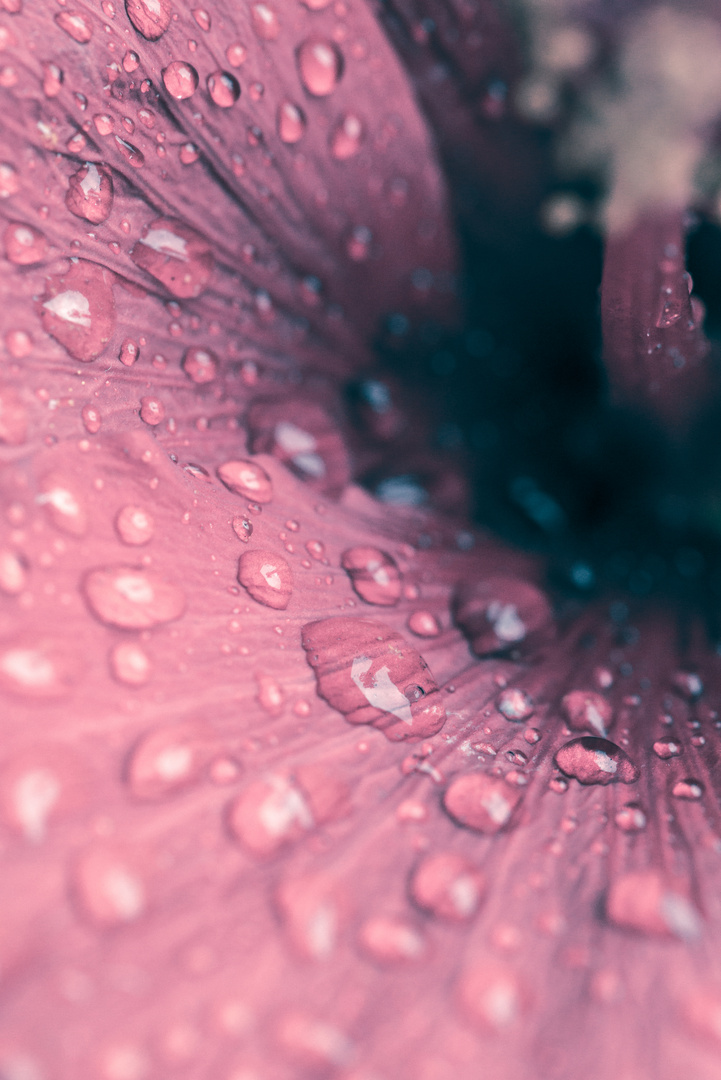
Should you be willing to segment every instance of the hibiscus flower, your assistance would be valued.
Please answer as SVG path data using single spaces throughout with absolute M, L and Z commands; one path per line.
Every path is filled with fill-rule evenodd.
M 719 845 L 715 627 L 717 504 L 714 357 L 683 257 L 689 207 L 712 207 L 714 126 L 721 111 L 721 36 L 716 11 L 531 3 L 521 8 L 447 0 L 251 0 L 194 7 L 179 0 L 0 0 L 0 209 L 3 233 L 0 395 L 2 534 L 0 538 L 0 842 L 2 853 L 0 1076 L 5 1080 L 292 1080 L 440 1080 L 486 1076 L 498 1080 L 668 1080 L 718 1077 L 721 1054 L 721 977 L 715 955 Z M 593 201 L 605 236 L 601 310 L 607 394 L 594 357 L 599 240 L 586 223 Z

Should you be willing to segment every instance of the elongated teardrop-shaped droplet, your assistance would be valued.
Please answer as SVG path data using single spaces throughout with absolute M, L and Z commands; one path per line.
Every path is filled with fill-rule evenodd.
M 463 856 L 453 853 L 436 853 L 425 857 L 415 868 L 410 878 L 409 889 L 411 899 L 420 908 L 443 919 L 454 921 L 464 921 L 474 916 L 485 893 L 485 881 L 480 871 Z
M 608 701 L 597 692 L 589 690 L 577 690 L 566 694 L 562 700 L 562 710 L 570 728 L 577 731 L 591 731 L 602 737 L 606 735 L 613 717 L 613 710 Z
M 85 44 L 89 42 L 92 36 L 93 30 L 92 23 L 87 15 L 77 11 L 66 11 L 55 14 L 54 19 L 57 25 L 75 41 L 81 44 Z
M 70 177 L 68 190 L 65 197 L 66 206 L 75 216 L 98 225 L 108 219 L 112 208 L 114 192 L 111 173 L 107 168 L 88 162 Z
M 553 637 L 555 630 L 552 613 L 548 600 L 537 587 L 519 578 L 498 575 L 484 580 L 464 583 L 457 589 L 453 609 L 456 623 L 468 638 L 474 652 L 480 657 L 514 649 L 530 650 Z
M 302 629 L 302 642 L 309 664 L 315 671 L 319 696 L 341 712 L 351 724 L 371 724 L 380 730 L 392 741 L 427 737 L 436 733 L 442 728 L 446 718 L 445 710 L 435 681 L 422 657 L 403 637 L 383 624 L 357 618 L 335 617 L 307 624 Z
M 158 280 L 177 298 L 195 298 L 201 293 L 209 281 L 213 266 L 213 255 L 209 244 L 200 234 L 175 218 L 157 218 L 145 228 L 139 240 L 129 254 L 135 264 Z
M 238 579 L 241 584 L 256 601 L 274 609 L 283 610 L 287 607 L 292 594 L 293 580 L 290 566 L 284 558 L 270 551 L 254 549 L 243 554 L 239 559 Z
M 619 928 L 655 936 L 674 937 L 689 940 L 698 936 L 701 929 L 701 920 L 698 912 L 692 903 L 682 882 L 667 880 L 656 870 L 643 870 L 621 874 L 612 880 L 606 899 L 605 908 L 608 921 Z
M 514 814 L 522 799 L 522 792 L 502 778 L 476 771 L 457 777 L 446 789 L 443 800 L 444 807 L 450 816 L 459 824 L 488 835 L 492 835 L 509 826 L 513 822 Z
M 327 96 L 332 93 L 341 77 L 343 69 L 343 58 L 338 48 L 333 42 L 320 38 L 310 38 L 302 42 L 297 51 L 296 56 L 299 75 L 302 83 L 307 92 L 313 96 L 320 97 Z
M 169 27 L 172 15 L 172 8 L 170 0 L 125 0 L 126 12 L 132 24 L 139 33 L 148 40 L 153 41 L 158 40 Z
M 93 569 L 84 578 L 83 591 L 87 604 L 94 615 L 104 624 L 125 629 L 146 629 L 180 618 L 185 611 L 186 603 L 185 595 L 179 587 L 167 581 L 155 572 L 122 565 Z
M 640 774 L 637 767 L 620 747 L 608 740 L 591 736 L 571 740 L 555 754 L 554 761 L 558 768 L 566 775 L 574 778 L 584 785 L 607 785 L 614 782 L 629 784 L 637 781 Z
M 269 503 L 273 496 L 273 489 L 271 479 L 262 467 L 256 463 L 245 460 L 230 460 L 218 467 L 217 474 L 222 483 L 231 491 L 257 503 L 264 504 Z
M 400 572 L 393 558 L 385 552 L 373 547 L 355 547 L 345 550 L 341 557 L 341 566 L 348 574 L 355 592 L 367 603 L 380 606 L 394 606 L 400 600 L 402 585 Z
M 113 277 L 111 272 L 98 264 L 77 259 L 66 273 L 46 279 L 45 292 L 40 302 L 40 312 L 43 328 L 62 345 L 73 358 L 85 362 L 92 361 L 102 354 L 115 329 L 116 311 L 112 287 Z
M 292 145 L 300 141 L 305 133 L 306 127 L 305 117 L 301 109 L 292 102 L 285 101 L 278 107 L 277 116 L 277 126 L 278 134 L 282 142 L 288 145 Z
M 256 3 L 251 6 L 251 19 L 253 28 L 258 37 L 264 40 L 270 41 L 274 40 L 278 37 L 280 26 L 276 12 L 266 3 Z
M 408 629 L 417 636 L 423 638 L 434 638 L 439 636 L 441 632 L 441 627 L 437 617 L 431 612 L 423 610 L 412 612 L 407 621 Z

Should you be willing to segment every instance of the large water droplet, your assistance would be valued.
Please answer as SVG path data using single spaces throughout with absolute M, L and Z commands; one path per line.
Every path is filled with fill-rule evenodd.
M 502 778 L 476 771 L 457 777 L 447 788 L 443 798 L 443 805 L 450 816 L 458 823 L 479 832 L 490 835 L 497 833 L 512 823 L 514 812 L 522 800 L 522 793 L 517 787 L 513 787 Z
M 367 603 L 380 606 L 394 606 L 400 599 L 402 588 L 401 575 L 395 562 L 391 556 L 382 550 L 372 547 L 356 547 L 345 550 L 341 557 L 341 566 L 347 572 L 354 590 L 358 596 Z
M 226 109 L 232 107 L 240 96 L 241 90 L 238 82 L 233 75 L 220 69 L 207 76 L 207 86 L 209 95 L 216 106 Z
M 566 775 L 574 778 L 584 785 L 605 785 L 619 781 L 625 784 L 635 783 L 640 775 L 639 770 L 624 751 L 614 743 L 602 738 L 588 736 L 572 740 L 563 746 L 555 755 L 554 761 L 558 768 Z
M 185 595 L 179 587 L 168 582 L 155 572 L 128 566 L 120 565 L 100 568 L 91 571 L 84 577 L 83 592 L 91 612 L 104 624 L 125 629 L 146 629 L 180 618 L 185 611 L 186 601 Z
M 163 799 L 184 789 L 197 778 L 204 759 L 199 732 L 186 725 L 172 725 L 149 733 L 140 740 L 131 752 L 125 771 L 125 779 L 131 793 L 138 799 L 147 800 Z
M 590 690 L 578 690 L 566 694 L 562 700 L 562 710 L 570 728 L 577 731 L 590 730 L 601 736 L 605 736 L 613 716 L 613 710 L 608 701 L 599 694 Z
M 56 13 L 54 20 L 58 26 L 74 40 L 79 43 L 84 44 L 88 43 L 92 36 L 93 28 L 89 17 L 81 12 L 73 11 Z
M 454 617 L 459 627 L 470 640 L 473 650 L 479 657 L 516 648 L 531 649 L 554 635 L 553 615 L 547 599 L 541 591 L 531 584 L 516 577 L 495 576 L 485 580 L 461 584 L 454 599 Z
M 41 321 L 44 329 L 61 344 L 74 359 L 87 362 L 95 359 L 102 354 L 115 329 L 116 313 L 112 287 L 113 274 L 102 266 L 85 260 L 76 260 L 67 273 L 45 279 L 45 290 L 40 306 Z
M 427 737 L 436 733 L 442 728 L 446 718 L 438 687 L 422 657 L 398 634 L 383 624 L 355 618 L 335 617 L 307 624 L 302 628 L 302 642 L 309 663 L 315 671 L 319 695 L 354 724 L 372 724 L 393 741 Z
M 125 0 L 126 12 L 132 24 L 139 33 L 148 40 L 153 41 L 158 40 L 169 27 L 172 15 L 172 8 L 170 0 Z
M 302 42 L 296 53 L 297 66 L 301 82 L 308 93 L 317 97 L 327 96 L 333 92 L 342 74 L 343 68 L 343 58 L 338 48 L 333 42 L 320 38 L 310 38 Z
M 257 503 L 266 504 L 272 500 L 273 490 L 271 479 L 262 467 L 253 462 L 245 460 L 230 460 L 218 467 L 217 474 L 222 483 L 231 491 Z
M 79 857 L 73 869 L 72 880 L 72 892 L 81 914 L 99 927 L 117 927 L 134 921 L 144 913 L 146 906 L 146 892 L 144 884 L 136 869 L 124 855 L 110 848 L 98 847 L 87 851 Z
M 198 73 L 192 65 L 184 61 L 172 61 L 162 72 L 163 83 L 170 96 L 179 101 L 185 100 L 191 97 L 197 89 L 199 81 Z
M 453 921 L 464 921 L 475 915 L 485 891 L 485 881 L 479 869 L 462 856 L 452 853 L 438 853 L 424 857 L 415 868 L 410 878 L 409 887 L 410 896 L 418 907 L 441 918 Z
M 132 505 L 126 505 L 118 511 L 115 520 L 115 527 L 119 537 L 125 544 L 138 546 L 148 543 L 154 535 L 154 524 L 152 516 L 143 508 Z
M 163 404 L 156 396 L 145 396 L 140 399 L 140 405 L 139 414 L 141 419 L 150 426 L 154 427 L 159 425 L 163 420 L 165 416 L 165 409 Z
M 701 929 L 701 919 L 681 882 L 668 881 L 655 869 L 620 874 L 613 880 L 607 894 L 605 908 L 608 921 L 622 929 L 660 936 L 672 936 L 687 940 L 697 937 Z
M 110 171 L 102 166 L 87 162 L 81 169 L 69 178 L 69 186 L 65 198 L 66 207 L 76 216 L 95 224 L 103 223 L 110 214 L 113 202 L 113 183 Z
M 158 280 L 175 296 L 181 298 L 196 298 L 207 285 L 213 266 L 213 255 L 209 244 L 200 234 L 175 218 L 157 218 L 146 227 L 140 239 L 131 250 L 130 255 L 135 264 Z
M 292 595 L 293 579 L 290 567 L 284 558 L 269 551 L 253 549 L 240 556 L 238 570 L 238 580 L 248 592 L 252 598 L 268 607 L 280 610 L 286 609 Z
M 296 841 L 318 825 L 344 815 L 348 809 L 348 791 L 346 785 L 321 768 L 307 767 L 297 771 L 296 778 L 275 774 L 253 782 L 242 791 L 230 807 L 228 821 L 232 834 L 254 854 L 264 856 L 270 855 L 289 842 Z
M 305 117 L 301 109 L 292 102 L 285 101 L 278 106 L 277 117 L 277 126 L 278 134 L 282 142 L 289 145 L 299 142 L 305 133 L 306 127 Z
M 218 371 L 218 359 L 215 353 L 208 349 L 195 347 L 187 350 L 184 355 L 181 366 L 188 378 L 197 385 L 207 384 L 215 379 Z
M 31 226 L 18 222 L 10 222 L 6 227 L 3 238 L 6 257 L 12 263 L 16 265 L 32 265 L 41 261 L 45 256 L 47 244 L 44 234 Z

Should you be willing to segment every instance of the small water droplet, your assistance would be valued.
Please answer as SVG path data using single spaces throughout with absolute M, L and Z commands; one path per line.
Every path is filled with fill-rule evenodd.
M 577 690 L 569 693 L 564 696 L 561 703 L 563 712 L 569 727 L 577 731 L 590 730 L 601 736 L 605 737 L 613 716 L 613 710 L 608 701 L 599 694 L 590 690 Z
M 343 69 L 343 58 L 338 48 L 333 42 L 320 38 L 308 38 L 298 47 L 296 58 L 300 80 L 307 92 L 313 96 L 322 97 L 332 93 L 341 77 Z
M 186 375 L 197 385 L 207 384 L 215 379 L 218 371 L 218 359 L 216 354 L 208 349 L 196 347 L 186 350 L 181 365 Z
M 200 234 L 175 218 L 157 218 L 145 227 L 140 239 L 131 250 L 130 255 L 135 264 L 161 282 L 176 298 L 195 298 L 201 293 L 209 281 L 213 266 L 213 256 L 209 244 Z
M 141 800 L 163 799 L 186 788 L 198 777 L 204 758 L 200 733 L 188 725 L 175 725 L 158 729 L 143 736 L 131 752 L 125 770 L 125 780 L 132 795 Z
M 172 15 L 172 8 L 170 0 L 125 0 L 126 12 L 134 28 L 145 38 L 150 41 L 157 41 L 169 27 Z
M 341 557 L 341 566 L 347 573 L 356 594 L 367 603 L 379 606 L 394 606 L 400 599 L 402 588 L 401 576 L 395 561 L 389 554 L 374 547 L 356 547 L 345 550 Z
M 87 432 L 91 434 L 97 434 L 101 427 L 102 423 L 102 417 L 99 411 L 95 406 L 88 404 L 83 407 L 81 414 L 83 423 Z
M 233 530 L 238 538 L 244 543 L 248 543 L 253 531 L 253 524 L 245 517 L 238 515 L 233 518 L 232 523 Z
M 364 952 L 372 959 L 384 965 L 418 961 L 422 959 L 426 952 L 426 944 L 421 934 L 407 921 L 396 917 L 379 916 L 367 920 L 362 924 L 359 937 L 359 942 Z
M 256 675 L 256 680 L 258 687 L 257 699 L 262 708 L 270 715 L 275 716 L 279 715 L 283 709 L 285 701 L 285 695 L 281 686 L 276 680 L 269 676 L 263 675 Z
M 52 699 L 64 697 L 77 681 L 78 667 L 75 657 L 60 646 L 51 642 L 18 643 L 5 648 L 0 654 L 0 683 L 7 691 L 27 697 L 41 699 Z
M 199 27 L 205 32 L 209 32 L 211 28 L 211 17 L 207 10 L 200 8 L 196 8 L 192 10 L 192 14 Z
M 26 224 L 19 222 L 10 222 L 6 227 L 3 238 L 5 253 L 8 260 L 15 265 L 32 265 L 43 260 L 46 252 L 47 242 L 43 233 Z
M 529 718 L 535 710 L 535 703 L 529 694 L 519 688 L 510 688 L 503 691 L 496 700 L 496 706 L 506 720 L 514 722 L 521 722 Z
M 306 959 L 321 961 L 327 960 L 334 954 L 337 945 L 341 915 L 340 905 L 331 882 L 319 876 L 294 877 L 281 883 L 276 892 L 275 898 L 285 931 L 296 952 Z
M 231 66 L 236 68 L 241 66 L 247 58 L 247 49 L 240 43 L 236 42 L 229 45 L 226 50 L 226 58 Z
M 112 649 L 110 655 L 110 666 L 111 672 L 115 679 L 125 685 L 136 687 L 146 685 L 152 674 L 151 662 L 142 648 L 134 642 L 121 642 Z
M 438 618 L 432 613 L 425 610 L 419 610 L 412 613 L 407 620 L 408 629 L 417 636 L 423 638 L 434 638 L 440 635 L 441 631 L 441 627 Z
M 686 778 L 676 782 L 672 787 L 671 794 L 675 798 L 687 801 L 697 801 L 701 799 L 704 793 L 704 785 L 699 781 L 692 778 Z
M 132 505 L 127 505 L 117 512 L 115 520 L 115 527 L 119 537 L 125 544 L 139 546 L 148 543 L 154 535 L 154 523 L 150 514 L 143 508 Z
M 264 3 L 256 3 L 251 6 L 251 19 L 253 28 L 258 37 L 263 40 L 270 41 L 274 40 L 278 37 L 280 26 L 277 15 L 273 9 Z
M 88 515 L 84 504 L 77 493 L 75 485 L 60 474 L 51 473 L 43 477 L 36 500 L 38 504 L 43 506 L 48 517 L 54 526 L 63 532 L 76 537 L 83 536 L 88 530 Z
M 54 16 L 54 20 L 59 27 L 74 40 L 81 44 L 85 44 L 89 42 L 92 36 L 92 24 L 88 16 L 78 11 L 67 11 L 58 13 Z
M 615 822 L 618 828 L 623 832 L 632 833 L 641 831 L 646 827 L 647 821 L 647 817 L 641 806 L 635 803 L 628 803 L 619 809 L 616 813 L 615 818 Z
M 255 463 L 247 460 L 230 460 L 218 467 L 217 474 L 220 480 L 230 491 L 261 504 L 269 503 L 272 499 L 273 493 L 272 482 L 265 470 Z
M 398 634 L 380 623 L 355 618 L 335 617 L 307 624 L 302 628 L 302 642 L 309 663 L 315 672 L 320 696 L 343 714 L 351 724 L 373 724 L 392 741 L 427 737 L 441 730 L 446 718 L 437 685 L 421 655 Z M 404 691 L 408 687 L 414 687 L 413 700 L 409 700 Z M 415 694 L 415 688 L 420 688 L 421 694 Z
M 672 678 L 672 685 L 679 695 L 689 701 L 693 701 L 703 694 L 703 683 L 700 677 L 696 673 L 685 671 L 677 671 Z
M 24 562 L 19 554 L 9 549 L 0 549 L 0 591 L 7 596 L 16 596 L 22 592 L 26 584 L 27 574 Z
M 347 113 L 341 119 L 333 130 L 330 139 L 330 147 L 332 156 L 339 161 L 344 161 L 350 159 L 358 153 L 361 147 L 363 136 L 363 126 L 360 120 L 355 114 Z
M 697 937 L 701 929 L 701 919 L 680 882 L 666 881 L 657 870 L 645 870 L 621 874 L 612 880 L 606 899 L 606 915 L 609 922 L 619 928 L 656 936 L 671 936 L 687 940 Z
M 184 614 L 186 603 L 185 595 L 179 587 L 168 582 L 155 572 L 123 565 L 92 569 L 83 580 L 83 594 L 92 613 L 104 624 L 125 629 L 145 629 L 178 619 Z
M 218 70 L 207 76 L 207 86 L 209 95 L 216 106 L 226 109 L 232 107 L 240 96 L 241 90 L 238 82 L 233 75 L 224 71 Z
M 84 166 L 69 178 L 69 186 L 65 198 L 66 207 L 76 216 L 95 224 L 103 223 L 109 216 L 112 208 L 114 193 L 112 177 L 109 169 L 87 161 Z
M 140 399 L 140 408 L 139 413 L 142 420 L 150 426 L 157 426 L 163 421 L 165 414 L 164 404 L 155 397 L 145 396 Z
M 240 557 L 238 569 L 238 580 L 252 598 L 268 607 L 280 610 L 286 609 L 292 595 L 293 579 L 290 567 L 285 559 L 269 551 L 254 549 L 245 553 Z
M 144 913 L 147 903 L 144 883 L 130 859 L 110 848 L 97 847 L 84 852 L 76 861 L 72 875 L 73 895 L 81 914 L 99 927 L 116 927 L 135 921 Z
M 672 737 L 665 737 L 654 742 L 653 747 L 654 753 L 663 760 L 667 760 L 680 755 L 683 751 L 682 746 L 678 740 Z
M 627 784 L 636 782 L 639 777 L 639 770 L 624 751 L 614 743 L 602 738 L 588 736 L 572 740 L 565 745 L 555 754 L 554 761 L 558 768 L 566 775 L 574 778 L 584 785 L 605 785 L 618 781 Z
M 453 607 L 455 620 L 460 628 L 470 640 L 473 651 L 480 657 L 521 647 L 528 650 L 554 636 L 553 615 L 547 599 L 542 592 L 530 583 L 514 577 L 496 576 L 480 581 L 462 584 L 457 591 Z
M 284 101 L 279 106 L 277 112 L 277 129 L 279 137 L 283 143 L 291 145 L 300 141 L 305 133 L 306 127 L 306 121 L 303 111 L 296 105 L 289 101 Z
M 43 76 L 43 92 L 47 98 L 54 98 L 60 93 L 64 80 L 64 74 L 61 68 L 53 62 L 46 62 L 42 64 Z
M 462 856 L 452 853 L 439 853 L 426 856 L 415 868 L 410 878 L 409 889 L 411 898 L 418 907 L 443 919 L 455 921 L 464 921 L 474 916 L 485 893 L 485 881 L 479 869 Z
M 175 99 L 179 101 L 186 100 L 192 96 L 198 88 L 199 80 L 198 74 L 195 68 L 185 61 L 173 61 L 162 70 L 163 83 L 168 93 Z
M 7 162 L 0 162 L 0 198 L 8 198 L 17 193 L 20 187 L 20 180 L 16 168 L 11 164 Z
M 477 771 L 458 776 L 447 788 L 443 798 L 443 805 L 448 814 L 459 824 L 485 834 L 492 835 L 512 824 L 514 814 L 522 799 L 522 792 L 509 784 L 502 778 Z

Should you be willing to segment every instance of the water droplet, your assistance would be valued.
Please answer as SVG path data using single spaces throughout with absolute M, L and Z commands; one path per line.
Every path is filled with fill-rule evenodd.
M 525 650 L 533 648 L 553 636 L 554 628 L 552 612 L 547 599 L 541 591 L 529 583 L 514 577 L 498 576 L 460 586 L 454 599 L 454 617 L 459 627 L 470 640 L 473 651 L 480 657 L 522 646 Z
M 97 434 L 101 427 L 102 423 L 102 417 L 99 411 L 95 406 L 89 404 L 84 406 L 81 412 L 81 417 L 86 430 L 89 434 Z
M 279 106 L 277 112 L 277 129 L 279 137 L 283 143 L 290 145 L 299 142 L 305 133 L 306 127 L 305 117 L 301 109 L 291 101 L 284 101 Z
M 146 227 L 140 239 L 131 250 L 130 255 L 135 264 L 158 280 L 177 298 L 193 298 L 198 296 L 207 285 L 212 271 L 213 263 L 212 251 L 207 241 L 198 233 L 175 218 L 157 218 Z
M 657 936 L 671 936 L 687 940 L 697 937 L 701 929 L 701 920 L 681 883 L 666 881 L 656 869 L 621 874 L 612 881 L 606 899 L 606 915 L 609 922 L 619 928 Z
M 447 920 L 462 921 L 473 918 L 485 893 L 485 881 L 479 869 L 462 856 L 451 853 L 439 853 L 426 856 L 415 868 L 410 878 L 409 889 L 412 900 L 423 910 Z
M 133 168 L 141 168 L 144 164 L 145 159 L 143 154 L 137 147 L 120 137 L 116 135 L 114 139 L 117 149 Z
M 16 359 L 22 359 L 30 354 L 32 351 L 33 344 L 31 336 L 24 330 L 9 330 L 4 339 L 5 346 L 12 357 Z
M 41 261 L 45 256 L 47 244 L 46 239 L 42 232 L 20 222 L 10 222 L 7 226 L 3 236 L 6 258 L 15 265 L 32 265 Z
M 287 935 L 295 950 L 304 958 L 319 961 L 327 960 L 334 954 L 337 945 L 341 915 L 340 905 L 330 881 L 319 875 L 284 880 L 277 889 L 275 900 Z
M 126 12 L 134 28 L 149 41 L 157 41 L 168 28 L 172 15 L 172 8 L 170 0 L 125 0 Z
M 47 475 L 41 480 L 39 493 L 36 497 L 36 502 L 44 507 L 48 518 L 56 528 L 70 535 L 77 537 L 83 536 L 87 531 L 88 525 L 88 517 L 86 509 L 73 484 L 59 474 L 52 473 Z
M 87 162 L 81 169 L 69 178 L 69 186 L 65 198 L 66 207 L 76 216 L 95 224 L 102 223 L 109 217 L 113 202 L 113 183 L 110 171 L 102 166 Z
M 119 926 L 135 921 L 144 913 L 146 906 L 145 885 L 131 861 L 119 852 L 108 848 L 98 847 L 87 851 L 78 858 L 73 869 L 72 892 L 81 914 L 99 927 L 106 928 Z
M 356 1052 L 352 1043 L 340 1029 L 333 1025 L 303 1013 L 294 1012 L 285 1015 L 277 1026 L 276 1038 L 284 1053 L 303 1074 L 309 1075 L 328 1074 L 329 1066 L 334 1074 L 340 1075 L 339 1068 L 351 1080 L 351 1076 L 342 1068 L 349 1064 Z M 293 1075 L 301 1075 L 298 1071 Z
M 692 701 L 699 697 L 703 692 L 703 685 L 702 681 L 698 675 L 694 673 L 685 671 L 678 671 L 673 675 L 672 684 L 677 693 L 688 701 Z
M 364 922 L 360 929 L 359 941 L 363 950 L 370 958 L 383 964 L 393 964 L 421 960 L 426 952 L 426 945 L 422 936 L 410 923 L 397 917 L 377 916 Z
M 305 548 L 314 560 L 321 562 L 325 559 L 325 546 L 321 540 L 311 539 L 306 542 Z
M 272 482 L 265 470 L 255 463 L 245 460 L 230 460 L 218 467 L 217 472 L 218 477 L 221 481 L 230 491 L 261 504 L 269 503 L 272 499 L 273 493 Z
M 477 771 L 457 777 L 447 788 L 443 798 L 443 805 L 448 814 L 459 824 L 488 835 L 493 835 L 512 823 L 514 812 L 522 800 L 522 792 L 517 788 L 511 786 L 502 778 Z
M 438 619 L 433 613 L 423 610 L 419 610 L 412 613 L 407 620 L 408 629 L 417 636 L 423 638 L 434 638 L 440 635 L 441 631 L 441 627 Z
M 97 114 L 92 118 L 97 131 L 102 137 L 112 133 L 114 126 L 114 119 L 108 114 Z
M 579 690 L 570 692 L 564 696 L 561 703 L 563 712 L 569 727 L 577 731 L 590 730 L 603 737 L 605 736 L 613 716 L 613 709 L 606 699 L 596 692 L 588 690 Z
M 704 793 L 704 785 L 699 781 L 692 778 L 686 778 L 676 782 L 672 787 L 671 794 L 675 798 L 687 801 L 697 801 L 701 799 Z
M 141 419 L 150 426 L 158 426 L 163 420 L 165 416 L 165 411 L 163 403 L 157 398 L 149 396 L 145 396 L 140 399 L 140 407 L 139 414 Z
M 269 676 L 265 675 L 256 675 L 256 680 L 258 687 L 257 699 L 262 708 L 270 715 L 275 716 L 279 715 L 282 711 L 285 703 L 285 695 L 281 686 L 276 680 Z
M 299 75 L 302 83 L 308 93 L 317 97 L 327 96 L 332 93 L 341 77 L 343 69 L 343 57 L 334 42 L 319 38 L 310 38 L 302 42 L 297 51 L 296 56 Z
M 330 147 L 332 156 L 337 160 L 344 161 L 349 159 L 357 154 L 361 147 L 363 136 L 363 127 L 359 117 L 349 112 L 339 122 L 333 130 L 330 139 Z
M 317 11 L 326 8 L 331 2 L 331 0 L 300 0 L 301 3 L 307 8 L 312 11 Z
M 133 365 L 138 359 L 140 354 L 138 345 L 132 339 L 125 339 L 122 343 L 118 357 L 121 363 L 128 367 Z
M 207 86 L 210 97 L 216 106 L 227 109 L 233 106 L 240 96 L 241 90 L 238 82 L 233 75 L 224 71 L 218 70 L 207 76 Z
M 602 738 L 588 736 L 572 740 L 565 745 L 555 754 L 554 761 L 558 768 L 566 775 L 574 778 L 584 785 L 605 785 L 618 781 L 627 784 L 636 782 L 639 777 L 639 770 L 624 751 L 614 743 Z
M 286 843 L 295 841 L 317 826 L 345 815 L 348 811 L 348 790 L 346 785 L 321 766 L 306 766 L 297 770 L 295 779 L 279 774 L 269 775 L 248 785 L 231 805 L 228 820 L 232 834 L 254 854 L 263 856 L 273 854 Z
M 7 162 L 0 162 L 0 198 L 6 198 L 10 197 L 18 192 L 20 187 L 19 177 L 16 168 L 11 164 Z
M 92 36 L 92 24 L 87 16 L 76 11 L 58 13 L 53 17 L 56 24 L 75 41 L 82 44 L 88 43 Z
M 119 537 L 125 544 L 138 546 L 148 543 L 154 535 L 154 522 L 150 514 L 143 508 L 132 505 L 127 505 L 118 511 L 115 520 L 115 527 Z
M 72 688 L 77 680 L 78 670 L 76 658 L 62 647 L 52 642 L 37 642 L 28 644 L 18 644 L 7 647 L 0 652 L 0 685 L 10 692 L 27 697 L 41 699 L 53 699 L 65 696 Z
M 185 373 L 191 381 L 198 385 L 207 384 L 215 379 L 218 371 L 218 359 L 216 354 L 209 349 L 194 347 L 185 351 L 181 366 Z
M 45 279 L 45 292 L 41 301 L 40 311 L 43 328 L 75 359 L 86 362 L 92 361 L 102 354 L 115 329 L 116 313 L 112 287 L 113 275 L 101 265 L 78 259 L 66 273 Z
M 132 796 L 142 800 L 164 799 L 186 788 L 197 779 L 204 760 L 200 732 L 186 725 L 171 725 L 151 732 L 142 737 L 130 754 L 125 771 L 125 779 Z
M 254 549 L 243 554 L 239 559 L 238 578 L 240 583 L 257 602 L 274 609 L 283 610 L 287 607 L 292 594 L 293 580 L 291 569 L 285 559 L 269 551 Z
M 27 437 L 28 421 L 27 411 L 15 390 L 9 387 L 0 387 L 0 443 L 15 446 L 23 445 Z
M 251 19 L 253 28 L 258 37 L 263 40 L 270 41 L 275 40 L 278 36 L 280 28 L 278 18 L 274 10 L 264 3 L 256 3 L 251 6 Z
M 372 724 L 392 741 L 427 737 L 441 730 L 446 718 L 438 687 L 422 657 L 403 637 L 383 624 L 355 618 L 335 617 L 307 624 L 302 628 L 302 642 L 309 663 L 315 671 L 319 696 L 343 714 L 352 724 Z M 404 691 L 408 687 L 419 687 L 424 693 L 409 700 Z
M 499 711 L 507 720 L 514 722 L 521 722 L 529 718 L 535 710 L 535 703 L 529 694 L 519 688 L 510 688 L 503 691 L 497 699 L 496 704 Z
M 181 618 L 185 610 L 186 600 L 183 591 L 154 572 L 123 565 L 93 569 L 84 577 L 83 592 L 90 610 L 104 624 L 125 629 L 146 629 Z
M 511 971 L 485 963 L 466 973 L 461 980 L 459 986 L 459 999 L 462 1010 L 473 1025 L 486 1031 L 502 1032 L 513 1026 L 521 1017 L 524 1007 L 524 996 L 517 978 Z
M 353 588 L 357 595 L 367 603 L 379 606 L 394 606 L 400 598 L 402 589 L 401 575 L 393 558 L 385 552 L 373 547 L 355 547 L 345 550 L 341 557 L 341 566 L 348 574 Z
M 198 88 L 199 80 L 198 74 L 195 68 L 185 61 L 173 61 L 162 70 L 162 79 L 167 92 L 176 100 L 181 101 L 190 98 Z
M 247 49 L 240 43 L 235 42 L 228 46 L 226 50 L 226 57 L 230 65 L 236 68 L 241 66 L 247 58 Z
M 179 156 L 180 160 L 183 165 L 190 165 L 194 163 L 199 159 L 200 153 L 199 149 L 193 142 L 187 142 L 180 145 Z
M 56 64 L 52 62 L 47 62 L 42 64 L 43 76 L 43 92 L 47 98 L 55 98 L 61 91 L 64 79 L 64 75 L 62 69 Z
M 136 687 L 145 685 L 150 679 L 152 672 L 150 660 L 142 648 L 134 642 L 124 642 L 117 644 L 110 652 L 110 666 L 111 672 L 115 679 L 125 685 Z
M 211 28 L 211 17 L 207 10 L 200 8 L 192 9 L 192 14 L 199 27 L 205 32 L 209 32 Z
M 245 517 L 238 515 L 233 518 L 232 523 L 233 530 L 238 538 L 244 543 L 248 542 L 253 532 L 253 524 Z
M 636 803 L 628 803 L 617 811 L 615 817 L 615 823 L 619 829 L 624 832 L 631 833 L 641 831 L 646 827 L 647 821 L 646 815 L 642 808 Z
M 8 549 L 0 549 L 0 591 L 8 596 L 16 596 L 22 592 L 26 583 L 27 575 L 24 563 L 20 556 L 15 552 Z
M 71 763 L 58 760 L 57 752 L 53 757 L 42 751 L 20 757 L 4 768 L 1 785 L 5 814 L 11 825 L 16 829 L 31 843 L 41 843 L 45 838 L 50 819 L 57 814 L 62 803 L 72 803 L 73 789 L 77 789 L 77 777 Z
M 683 752 L 683 748 L 678 740 L 672 737 L 667 737 L 655 741 L 653 745 L 653 749 L 656 755 L 663 760 L 667 760 L 671 758 L 679 756 Z

